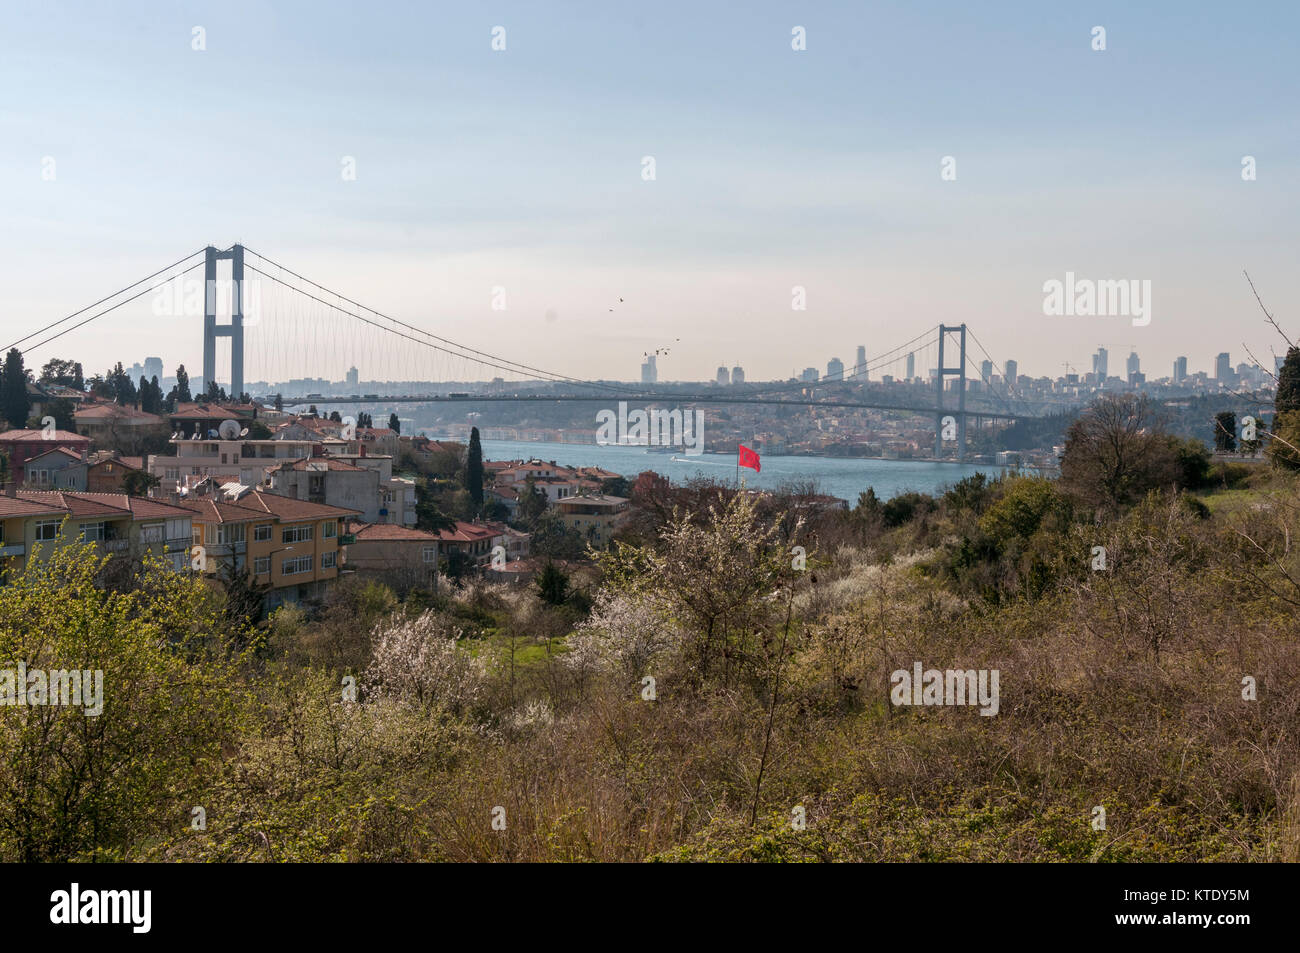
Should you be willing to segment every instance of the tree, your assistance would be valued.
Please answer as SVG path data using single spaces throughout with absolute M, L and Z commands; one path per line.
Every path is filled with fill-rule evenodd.
M 189 378 L 184 365 L 182 364 L 178 366 L 176 377 L 176 403 L 189 403 L 193 401 L 189 384 Z
M 253 420 L 248 425 L 248 434 L 247 439 L 252 440 L 265 440 L 272 439 L 272 434 L 269 428 L 259 420 Z
M 1101 398 L 1083 412 L 1067 431 L 1065 449 L 1061 467 L 1062 485 L 1087 504 L 1115 507 L 1127 506 L 1139 500 L 1155 487 L 1176 485 L 1178 478 L 1176 458 L 1147 395 L 1124 394 Z
M 390 414 L 388 425 L 388 429 L 392 430 L 396 434 L 400 435 L 401 431 L 401 426 L 400 421 L 396 413 L 394 412 Z
M 75 405 L 71 400 L 64 398 L 58 398 L 44 404 L 44 414 L 54 417 L 56 429 L 75 432 Z
M 127 470 L 123 477 L 122 485 L 123 491 L 126 495 L 136 497 L 147 497 L 150 490 L 160 485 L 160 479 L 144 470 Z
M 549 604 L 557 606 L 564 604 L 567 599 L 570 581 L 568 576 L 552 559 L 547 559 L 535 580 L 535 584 L 540 598 Z
M 454 530 L 456 521 L 440 508 L 427 479 L 421 478 L 416 481 L 416 528 L 435 533 L 444 530 Z
M 33 559 L 0 590 L 0 658 L 86 672 L 77 704 L 47 704 L 22 709 L 0 708 L 0 861 L 126 860 L 131 848 L 153 832 L 174 827 L 217 781 L 214 769 L 225 747 L 235 745 L 238 719 L 238 670 L 243 661 L 232 651 L 214 605 L 214 595 L 200 579 L 150 563 L 139 569 L 133 586 L 123 592 L 98 587 L 96 581 L 107 562 L 92 544 L 71 543 L 54 549 L 47 559 Z
M 329 419 L 330 421 L 336 423 L 343 423 L 342 417 L 338 410 L 335 410 L 330 412 Z
M 517 519 L 519 523 L 529 528 L 535 528 L 548 505 L 547 497 L 544 492 L 537 488 L 531 476 L 526 478 L 523 489 L 518 493 Z
M 632 485 L 625 476 L 616 476 L 602 481 L 600 491 L 602 494 L 625 498 L 631 497 Z
M 1236 451 L 1236 414 L 1231 411 L 1223 411 L 1215 414 L 1215 427 L 1214 431 L 1215 451 L 1222 453 L 1230 453 Z
M 481 443 L 478 428 L 473 426 L 470 436 L 466 469 L 466 487 L 475 505 L 481 507 L 483 502 L 484 472 Z
M 1278 376 L 1278 383 L 1275 404 L 1275 409 L 1278 414 L 1300 411 L 1300 347 L 1290 346 Z
M 357 415 L 357 429 L 373 429 L 373 419 L 370 413 L 366 412 L 359 412 Z
M 22 352 L 15 348 L 9 351 L 0 374 L 0 408 L 11 429 L 22 429 L 26 426 L 30 409 L 30 399 L 27 391 L 28 375 L 24 367 Z
M 42 367 L 39 379 L 43 384 L 55 384 L 63 386 L 80 388 L 80 364 L 67 360 L 52 358 Z

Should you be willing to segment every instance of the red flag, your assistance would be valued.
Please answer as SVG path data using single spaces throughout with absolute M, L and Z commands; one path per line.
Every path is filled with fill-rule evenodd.
M 742 467 L 751 468 L 757 472 L 761 472 L 761 464 L 759 454 L 743 445 L 739 445 L 739 455 L 738 466 Z

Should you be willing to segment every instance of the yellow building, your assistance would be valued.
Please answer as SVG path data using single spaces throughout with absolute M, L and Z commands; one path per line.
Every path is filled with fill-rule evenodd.
M 123 553 L 137 558 L 148 553 L 162 558 L 177 570 L 188 566 L 186 553 L 192 536 L 191 513 L 185 508 L 155 500 L 112 493 L 88 493 L 60 491 L 8 490 L 0 499 L 0 563 L 6 573 L 22 568 L 30 557 L 39 558 L 61 544 L 73 541 L 94 541 L 105 554 Z
M 179 503 L 193 515 L 192 564 L 217 579 L 229 579 L 233 573 L 243 573 L 256 584 L 269 587 L 264 605 L 268 611 L 282 605 L 322 599 L 336 578 L 344 558 L 341 542 L 347 520 L 358 516 L 358 511 L 251 490 L 236 497 L 195 497 Z
M 569 497 L 558 501 L 554 504 L 563 525 L 576 531 L 582 539 L 597 548 L 607 547 L 614 533 L 625 518 L 630 502 L 625 498 L 598 494 Z

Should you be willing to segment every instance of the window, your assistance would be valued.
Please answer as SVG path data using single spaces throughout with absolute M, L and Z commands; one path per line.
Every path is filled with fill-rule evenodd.
M 241 543 L 245 541 L 245 532 L 246 528 L 244 524 L 222 524 L 218 527 L 217 540 L 218 544 L 224 544 Z
M 30 481 L 37 484 L 45 484 L 49 482 L 49 473 L 48 469 L 36 469 L 31 472 Z
M 438 550 L 436 546 L 424 546 L 422 553 L 423 562 L 427 564 L 436 562 Z
M 337 553 L 332 551 L 322 554 L 321 567 L 323 569 L 334 569 L 336 566 L 336 561 Z
M 285 558 L 282 562 L 282 574 L 287 576 L 297 574 L 307 573 L 312 572 L 313 558 L 310 554 L 305 556 L 291 557 Z
M 142 526 L 141 531 L 141 542 L 148 544 L 164 542 L 165 523 L 155 523 Z
M 59 535 L 60 521 L 54 520 L 41 520 L 36 525 L 36 533 L 35 537 L 36 541 L 52 541 L 57 539 Z
M 272 524 L 263 524 L 255 527 L 254 534 L 254 541 L 263 542 L 271 541 L 272 537 Z
M 255 575 L 262 575 L 270 573 L 270 557 L 256 557 L 254 563 L 254 571 Z
M 284 528 L 282 535 L 282 542 L 287 543 L 294 543 L 310 541 L 313 539 L 313 527 L 310 525 L 294 526 Z
M 334 521 L 328 521 L 321 524 L 322 534 L 322 539 L 332 539 L 336 537 L 337 531 L 337 523 Z
M 166 530 L 167 539 L 172 540 L 182 540 L 191 536 L 191 520 L 184 518 L 177 519 L 168 519 L 166 522 L 167 532 Z
M 178 482 L 180 477 L 180 467 L 166 467 L 164 470 L 164 476 L 167 481 Z

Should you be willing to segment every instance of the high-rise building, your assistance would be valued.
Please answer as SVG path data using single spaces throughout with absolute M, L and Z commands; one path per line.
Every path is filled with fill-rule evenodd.
M 357 368 L 353 365 L 348 371 L 346 375 L 346 381 L 348 386 L 353 387 L 357 387 L 359 383 L 359 373 Z
M 728 369 L 724 366 L 718 366 L 716 374 L 716 384 L 720 386 L 727 386 L 730 382 L 730 375 Z
M 842 361 L 837 358 L 832 358 L 828 361 L 827 368 L 827 379 L 836 381 L 843 380 L 844 374 L 844 366 Z
M 164 375 L 164 366 L 161 358 L 155 357 L 147 357 L 144 362 L 143 369 L 144 377 L 151 379 L 156 376 L 160 381 Z
M 1173 382 L 1176 384 L 1183 382 L 1187 377 L 1187 357 L 1181 356 L 1174 361 L 1173 378 Z
M 1099 347 L 1092 359 L 1092 368 L 1094 373 L 1099 381 L 1104 381 L 1108 376 L 1108 353 L 1107 349 L 1103 347 Z
M 1217 356 L 1215 364 L 1216 371 L 1215 375 L 1217 380 L 1224 383 L 1229 383 L 1232 374 L 1230 360 L 1230 356 L 1228 352 L 1223 352 Z
M 915 353 L 908 353 L 906 361 L 906 378 L 910 381 L 915 378 Z
M 1132 351 L 1126 361 L 1126 369 L 1128 382 L 1131 384 L 1139 383 L 1137 377 L 1140 373 L 1140 360 L 1136 351 Z
M 856 350 L 856 359 L 853 376 L 854 380 L 864 381 L 868 380 L 867 359 L 865 346 L 858 346 Z
M 656 355 L 647 355 L 646 361 L 641 366 L 641 382 L 644 384 L 653 384 L 657 383 L 657 372 Z
M 990 360 L 984 360 L 980 366 L 981 381 L 991 381 L 993 376 L 993 362 Z
M 816 367 L 808 367 L 803 370 L 800 380 L 806 383 L 817 383 L 820 379 L 820 373 Z
M 745 383 L 745 372 L 741 366 L 738 365 L 733 367 L 731 374 L 731 382 L 733 385 Z
M 1018 367 L 1016 360 L 1008 360 L 1005 365 L 1005 379 L 1008 386 L 1014 387 L 1017 381 Z

